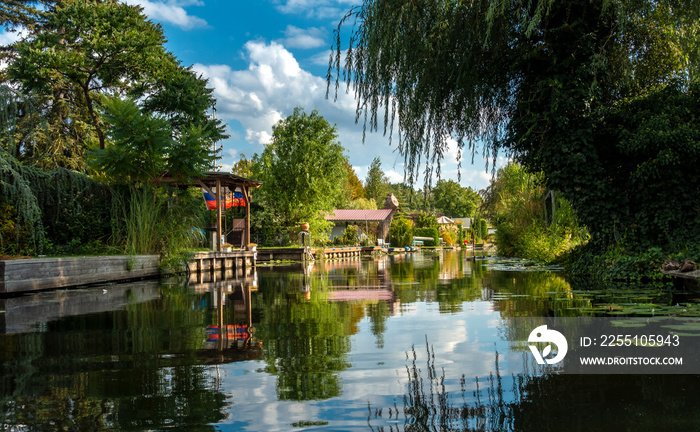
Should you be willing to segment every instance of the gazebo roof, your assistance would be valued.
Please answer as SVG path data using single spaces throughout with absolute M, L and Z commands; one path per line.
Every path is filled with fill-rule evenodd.
M 181 186 L 195 186 L 200 185 L 200 182 L 208 186 L 214 186 L 217 180 L 220 180 L 222 186 L 235 186 L 244 185 L 252 188 L 256 188 L 261 186 L 263 182 L 249 179 L 227 172 L 213 172 L 205 172 L 203 176 L 195 178 L 190 181 L 181 181 L 174 178 L 167 173 L 161 180 L 162 183 L 175 183 Z

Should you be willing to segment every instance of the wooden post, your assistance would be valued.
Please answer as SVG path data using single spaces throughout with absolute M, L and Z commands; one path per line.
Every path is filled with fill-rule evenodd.
M 216 221 L 217 235 L 216 241 L 217 249 L 217 253 L 222 251 L 221 237 L 222 233 L 222 192 L 221 183 L 220 179 L 216 179 L 216 193 L 217 215 L 217 223 Z
M 249 190 L 248 186 L 244 185 L 243 184 L 242 189 L 246 206 L 245 228 L 244 235 L 244 245 L 246 246 L 251 243 L 250 234 L 250 201 Z

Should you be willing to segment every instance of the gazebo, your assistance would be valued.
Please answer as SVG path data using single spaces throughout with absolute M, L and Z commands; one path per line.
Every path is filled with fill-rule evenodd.
M 448 224 L 452 224 L 456 222 L 452 219 L 444 215 L 437 218 L 437 223 L 443 225 Z
M 215 204 L 212 208 L 216 208 L 216 228 L 215 245 L 218 252 L 222 252 L 222 243 L 221 239 L 223 233 L 222 220 L 223 210 L 226 203 L 224 197 L 238 193 L 242 196 L 243 204 L 245 208 L 245 218 L 233 219 L 232 231 L 239 231 L 241 234 L 241 245 L 247 245 L 250 241 L 250 190 L 261 186 L 262 182 L 241 177 L 228 172 L 207 172 L 201 177 L 194 178 L 190 181 L 182 181 L 168 175 L 161 179 L 161 183 L 170 184 L 176 187 L 182 187 L 199 186 L 215 199 Z

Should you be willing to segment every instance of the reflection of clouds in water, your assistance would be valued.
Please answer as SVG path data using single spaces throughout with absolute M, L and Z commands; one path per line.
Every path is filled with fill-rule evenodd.
M 222 377 L 221 387 L 223 392 L 230 396 L 230 405 L 227 419 L 221 425 L 227 425 L 236 424 L 236 430 L 240 429 L 240 423 L 248 425 L 244 430 L 257 431 L 261 430 L 274 431 L 289 430 L 294 422 L 317 418 L 320 410 L 316 405 L 307 402 L 279 401 L 276 394 L 277 377 L 257 371 L 265 367 L 265 362 L 239 362 L 219 366 Z
M 412 314 L 389 318 L 384 335 L 384 349 L 376 350 L 375 336 L 370 333 L 368 323 L 361 324 L 361 331 L 352 337 L 352 354 L 348 357 L 353 366 L 341 373 L 343 384 L 343 397 L 359 401 L 369 401 L 376 407 L 387 406 L 385 400 L 401 399 L 407 390 L 408 380 L 406 368 L 411 366 L 415 350 L 417 366 L 425 371 L 427 367 L 428 356 L 426 341 L 435 357 L 435 367 L 440 373 L 445 370 L 446 384 L 450 390 L 457 390 L 462 375 L 467 376 L 467 388 L 474 389 L 473 376 L 488 377 L 490 373 L 495 373 L 495 355 L 494 340 L 498 340 L 498 327 L 492 324 L 501 322 L 500 315 L 492 310 L 489 302 L 475 302 L 465 304 L 465 311 L 459 314 L 437 314 L 437 303 L 412 303 Z M 501 356 L 501 350 L 507 350 L 507 345 L 497 347 Z
M 337 374 L 342 384 L 340 395 L 328 399 L 297 402 L 277 400 L 277 377 L 256 371 L 265 367 L 264 362 L 246 362 L 223 366 L 228 371 L 222 391 L 233 395 L 227 423 L 238 428 L 242 421 L 251 430 L 283 430 L 291 428 L 292 423 L 304 421 L 328 421 L 328 428 L 362 424 L 362 416 L 366 427 L 367 403 L 376 408 L 393 406 L 395 401 L 401 406 L 403 398 L 409 390 L 409 379 L 406 368 L 412 368 L 414 352 L 416 356 L 415 364 L 426 384 L 430 386 L 428 372 L 429 364 L 433 364 L 438 375 L 444 374 L 446 390 L 454 394 L 461 394 L 460 378 L 464 375 L 468 401 L 477 387 L 475 376 L 479 381 L 478 386 L 483 392 L 489 385 L 489 376 L 496 373 L 495 359 L 498 351 L 499 368 L 506 382 L 510 373 L 517 373 L 523 367 L 514 360 L 521 359 L 520 353 L 510 353 L 508 342 L 502 339 L 503 323 L 500 312 L 493 309 L 493 303 L 488 301 L 465 302 L 459 313 L 439 313 L 439 302 L 401 303 L 401 314 L 387 318 L 383 335 L 384 345 L 378 349 L 369 316 L 358 323 L 358 332 L 350 336 L 351 350 L 346 357 L 351 366 Z M 431 360 L 426 345 L 426 337 L 428 347 L 435 358 Z

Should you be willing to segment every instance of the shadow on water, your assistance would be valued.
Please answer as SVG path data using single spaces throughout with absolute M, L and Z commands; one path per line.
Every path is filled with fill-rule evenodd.
M 373 432 L 514 431 L 552 432 L 559 431 L 627 431 L 696 430 L 700 424 L 700 412 L 696 408 L 700 402 L 700 376 L 674 375 L 534 375 L 528 374 L 502 375 L 498 367 L 499 353 L 494 352 L 495 372 L 486 377 L 469 377 L 462 375 L 455 380 L 445 376 L 445 370 L 441 366 L 426 338 L 425 353 L 419 353 L 414 346 L 406 355 L 406 393 L 395 400 L 393 406 L 368 406 L 367 426 Z

